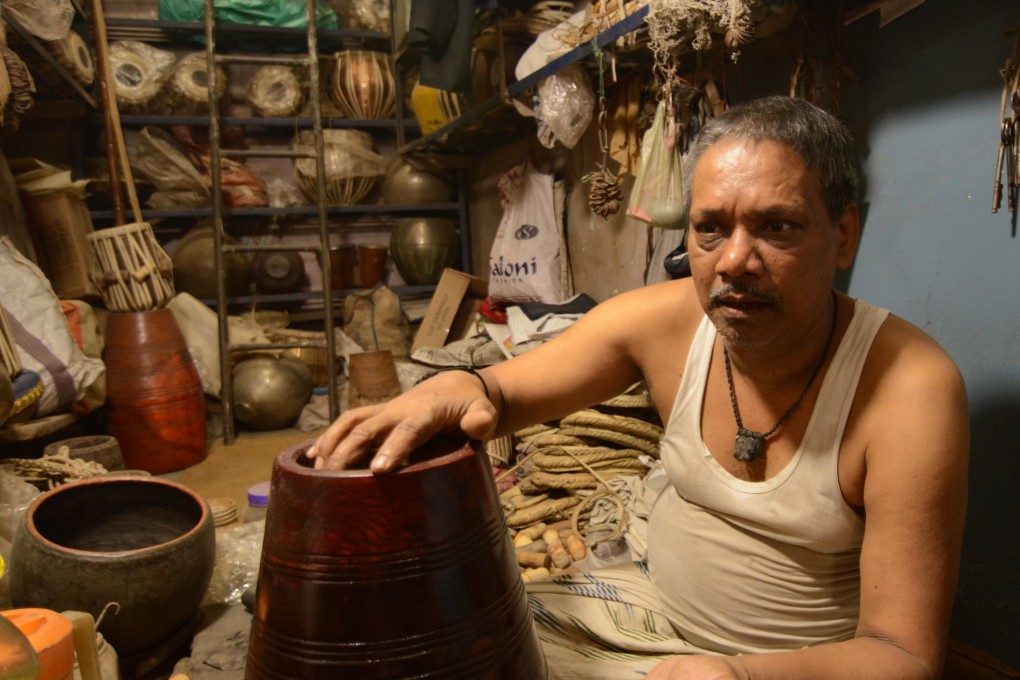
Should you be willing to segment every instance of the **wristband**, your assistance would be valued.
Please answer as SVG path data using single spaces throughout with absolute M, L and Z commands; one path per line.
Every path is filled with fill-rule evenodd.
M 451 366 L 437 369 L 419 379 L 416 383 L 416 385 L 442 372 L 457 371 L 469 373 L 477 377 L 481 384 L 487 400 L 491 401 L 489 390 L 486 382 L 477 369 L 470 366 Z

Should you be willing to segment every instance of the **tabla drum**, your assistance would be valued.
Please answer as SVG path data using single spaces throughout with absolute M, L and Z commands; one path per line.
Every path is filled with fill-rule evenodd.
M 332 97 L 335 105 L 348 117 L 358 119 L 383 119 L 392 117 L 395 112 L 395 100 L 396 88 L 390 57 L 387 53 L 361 50 L 351 50 L 336 53 L 333 77 Z
M 311 440 L 280 453 L 274 464 L 245 677 L 249 680 L 310 680 L 403 678 L 513 680 L 539 680 L 549 676 L 488 461 L 477 442 L 451 437 L 433 439 L 415 451 L 408 465 L 391 474 L 375 474 L 365 468 L 336 471 L 316 470 L 305 454 Z
M 177 62 L 167 84 L 167 94 L 171 110 L 177 115 L 200 115 L 208 112 L 210 80 L 206 52 L 197 52 L 185 56 Z M 216 66 L 216 92 L 218 98 L 221 102 L 227 92 L 227 74 L 221 67 Z
M 173 268 L 170 257 L 157 242 L 150 224 L 144 221 L 100 230 L 88 235 L 95 257 L 92 270 L 93 281 L 98 285 L 108 310 L 116 312 L 148 311 L 164 307 L 174 295 Z

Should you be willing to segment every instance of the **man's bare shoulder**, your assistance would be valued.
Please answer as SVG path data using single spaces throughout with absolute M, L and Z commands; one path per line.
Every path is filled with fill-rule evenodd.
M 620 319 L 628 319 L 642 329 L 660 329 L 664 332 L 675 332 L 678 326 L 696 327 L 703 315 L 703 311 L 694 288 L 693 283 L 689 278 L 649 285 L 621 293 L 599 304 L 600 312 L 608 312 Z
M 865 371 L 887 388 L 898 392 L 902 390 L 915 393 L 919 390 L 926 392 L 936 389 L 963 389 L 962 375 L 951 356 L 939 345 L 937 341 L 917 326 L 902 318 L 890 313 L 875 339 L 871 349 Z
M 877 335 L 868 356 L 855 400 L 854 411 L 869 432 L 867 440 L 874 443 L 877 433 L 892 434 L 898 432 L 906 439 L 911 436 L 903 430 L 927 433 L 929 437 L 955 439 L 959 433 L 967 431 L 969 414 L 965 385 L 960 371 L 950 355 L 930 336 L 917 326 L 891 313 Z

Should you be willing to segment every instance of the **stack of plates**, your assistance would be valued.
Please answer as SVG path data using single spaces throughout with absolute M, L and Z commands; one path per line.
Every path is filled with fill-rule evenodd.
M 212 513 L 215 527 L 222 527 L 234 523 L 238 518 L 235 500 L 227 498 L 213 498 L 207 500 Z

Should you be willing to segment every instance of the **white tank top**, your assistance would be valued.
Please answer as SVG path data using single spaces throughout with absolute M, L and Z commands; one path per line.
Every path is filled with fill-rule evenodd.
M 793 459 L 774 478 L 755 483 L 735 478 L 713 458 L 701 435 L 702 406 L 716 330 L 706 316 L 697 330 L 673 410 L 662 443 L 661 457 L 671 482 L 658 498 L 650 516 L 648 551 L 651 578 L 675 627 L 689 642 L 704 649 L 728 654 L 780 651 L 853 637 L 859 614 L 859 558 L 865 522 L 844 502 L 838 480 L 838 453 L 851 405 L 870 345 L 889 312 L 855 300 L 853 317 L 827 372 L 801 444 Z

